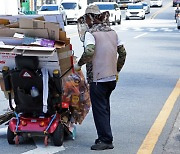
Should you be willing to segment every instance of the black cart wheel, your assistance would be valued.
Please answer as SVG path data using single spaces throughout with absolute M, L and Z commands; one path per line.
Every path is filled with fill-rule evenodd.
M 52 138 L 55 146 L 61 146 L 63 144 L 64 138 L 64 128 L 63 124 L 59 123 L 59 124 L 56 129 L 52 135 Z
M 14 142 L 15 135 L 14 132 L 11 131 L 9 127 L 8 126 L 7 135 L 7 139 L 9 144 L 15 144 L 15 140 Z

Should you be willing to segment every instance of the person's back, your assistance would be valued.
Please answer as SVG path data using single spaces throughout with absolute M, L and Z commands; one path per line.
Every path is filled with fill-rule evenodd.
M 102 32 L 100 31 L 101 32 L 96 32 L 92 33 L 96 41 L 95 49 L 96 53 L 92 60 L 93 64 L 93 77 L 94 81 L 98 80 L 99 79 L 111 76 L 116 75 L 117 71 L 116 64 L 117 66 L 117 35 L 115 31 Z

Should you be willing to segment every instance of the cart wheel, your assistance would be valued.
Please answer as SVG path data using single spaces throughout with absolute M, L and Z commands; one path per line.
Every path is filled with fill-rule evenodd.
M 63 124 L 59 123 L 59 124 L 56 129 L 52 135 L 52 138 L 55 146 L 61 146 L 63 144 L 64 136 L 64 128 Z
M 15 137 L 15 144 L 18 145 L 19 143 L 19 136 L 17 134 Z
M 15 144 L 14 138 L 15 138 L 14 132 L 11 131 L 9 127 L 8 126 L 7 135 L 7 139 L 9 144 Z
M 45 136 L 44 141 L 45 146 L 49 145 L 48 144 L 48 136 Z

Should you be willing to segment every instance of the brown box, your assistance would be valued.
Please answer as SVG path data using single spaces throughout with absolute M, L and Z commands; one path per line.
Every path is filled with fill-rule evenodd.
M 65 43 L 66 45 L 70 44 L 70 38 L 66 38 Z
M 33 28 L 31 29 L 37 29 L 35 28 L 40 29 L 44 29 L 45 27 L 45 21 L 37 20 L 26 18 L 20 18 L 19 21 L 19 28 L 21 28 L 25 29 L 25 28 L 29 29 Z
M 59 23 L 50 22 L 39 20 L 30 19 L 26 18 L 20 18 L 19 21 L 19 27 L 22 29 L 47 29 L 49 37 L 49 39 L 55 40 L 59 40 Z
M 59 24 L 57 23 L 45 22 L 45 27 L 48 31 L 49 37 L 49 39 L 55 40 L 59 40 Z
M 60 29 L 59 34 L 59 40 L 65 41 L 66 39 L 66 32 L 65 31 L 61 31 Z
M 65 31 L 59 30 L 59 40 L 64 42 L 66 44 L 64 45 L 69 45 L 70 43 L 70 38 L 67 38 L 66 33 Z
M 7 19 L 0 19 L 0 25 L 3 24 L 1 25 L 6 25 L 10 24 L 9 20 Z
M 56 49 L 57 51 L 58 56 L 59 60 L 59 62 L 62 75 L 63 74 L 67 71 L 69 71 L 64 75 L 66 76 L 74 72 L 72 68 L 73 64 L 73 54 L 71 49 L 71 45 L 69 45 L 71 44 L 67 45 L 64 47 L 58 48 Z

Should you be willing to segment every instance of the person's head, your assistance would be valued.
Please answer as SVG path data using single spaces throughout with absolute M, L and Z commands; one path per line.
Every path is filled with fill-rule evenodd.
M 95 15 L 100 14 L 101 14 L 101 13 L 98 6 L 96 5 L 90 5 L 86 8 L 85 13 L 86 14 L 90 13 L 93 14 L 97 14 Z
M 91 31 L 93 28 L 93 31 L 96 31 L 98 26 L 99 28 L 99 29 L 104 26 L 105 27 L 106 27 L 110 25 L 109 23 L 109 19 L 110 13 L 107 11 L 101 13 L 101 11 L 100 11 L 98 6 L 96 5 L 90 5 L 86 8 L 85 13 L 85 14 L 79 18 L 78 19 L 77 21 L 78 31 L 80 38 L 83 42 L 84 38 L 84 36 L 86 31 Z

